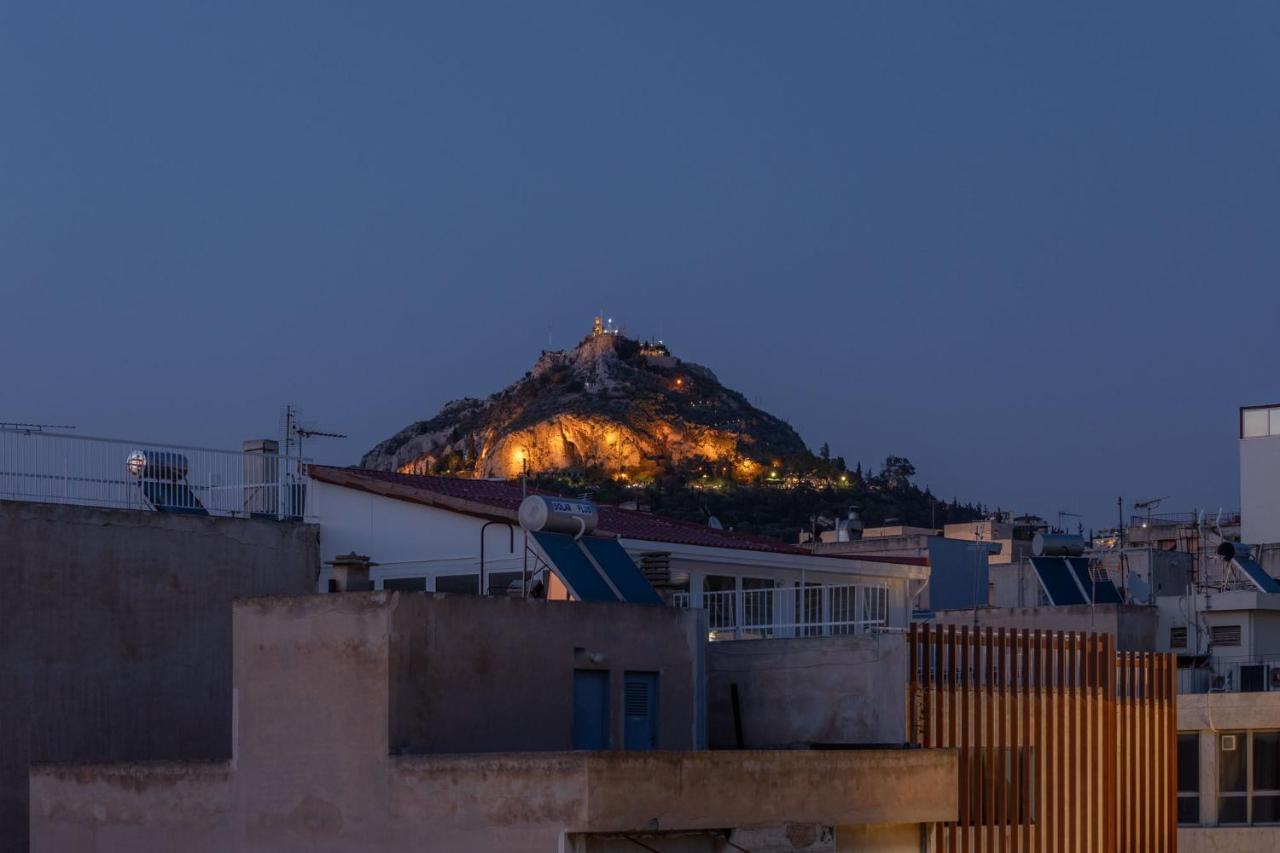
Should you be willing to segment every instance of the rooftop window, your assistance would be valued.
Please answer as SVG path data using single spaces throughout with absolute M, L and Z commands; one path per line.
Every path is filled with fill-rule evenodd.
M 1241 438 L 1253 438 L 1273 436 L 1280 436 L 1280 405 L 1272 406 L 1241 408 Z

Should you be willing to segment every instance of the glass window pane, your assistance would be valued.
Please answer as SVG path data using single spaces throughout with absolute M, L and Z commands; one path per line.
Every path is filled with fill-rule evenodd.
M 1245 732 L 1220 733 L 1219 740 L 1219 763 L 1220 773 L 1219 790 L 1224 793 L 1247 793 L 1247 759 L 1246 750 L 1247 740 Z
M 1252 823 L 1257 824 L 1271 824 L 1280 823 L 1280 796 L 1274 795 L 1254 796 L 1253 801 Z
M 390 591 L 394 590 L 403 591 L 426 591 L 426 579 L 422 577 L 416 578 L 388 578 L 383 581 L 383 589 Z
M 437 592 L 474 595 L 478 594 L 479 578 L 478 574 L 468 574 L 465 575 L 441 576 L 436 578 L 435 588 Z
M 1179 733 L 1177 743 L 1177 789 L 1179 793 L 1199 793 L 1199 733 Z
M 1242 437 L 1248 438 L 1265 436 L 1269 434 L 1269 410 L 1263 409 L 1253 409 L 1242 411 Z
M 508 595 L 513 588 L 518 596 L 523 576 L 521 571 L 507 572 L 486 572 L 486 582 L 488 586 L 490 595 Z
M 1219 824 L 1247 824 L 1247 798 L 1243 796 L 1224 797 L 1219 799 Z
M 1187 824 L 1194 825 L 1199 823 L 1199 796 L 1179 796 L 1177 802 L 1177 822 L 1180 824 Z
M 1255 791 L 1280 791 L 1280 731 L 1260 731 L 1253 733 L 1253 787 Z

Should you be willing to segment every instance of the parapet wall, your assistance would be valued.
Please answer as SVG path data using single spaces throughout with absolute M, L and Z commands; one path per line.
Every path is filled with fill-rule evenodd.
M 319 565 L 318 530 L 313 525 L 22 502 L 0 501 L 0 778 L 0 851 L 27 849 L 28 763 L 228 759 L 231 755 L 231 601 L 238 597 L 273 594 L 305 594 L 313 588 Z

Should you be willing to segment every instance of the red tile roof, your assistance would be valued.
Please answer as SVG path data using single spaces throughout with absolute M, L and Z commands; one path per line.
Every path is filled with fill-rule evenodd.
M 351 468 L 337 468 L 313 465 L 309 470 L 310 476 L 317 480 L 403 499 L 488 517 L 512 518 L 526 493 L 520 485 L 512 482 L 419 475 Z M 809 550 L 765 537 L 721 529 L 614 506 L 598 505 L 598 532 L 629 539 L 708 547 L 813 556 Z M 927 565 L 927 560 L 916 558 L 874 557 L 858 555 L 824 555 L 819 556 L 848 558 L 872 562 Z M 552 491 L 529 488 L 527 494 L 559 495 Z

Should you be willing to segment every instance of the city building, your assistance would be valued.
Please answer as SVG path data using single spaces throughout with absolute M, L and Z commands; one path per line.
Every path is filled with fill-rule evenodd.
M 944 749 L 761 748 L 706 750 L 704 674 L 708 668 L 705 613 L 670 608 L 400 592 L 368 592 L 245 600 L 234 605 L 234 749 L 229 761 L 37 766 L 31 770 L 32 850 L 38 853 L 107 853 L 117 851 L 346 851 L 350 850 L 539 851 L 917 850 L 936 823 L 956 818 L 956 752 Z M 774 695 L 738 703 L 746 720 L 755 720 Z M 805 640 L 710 644 L 745 647 Z
M 802 547 L 737 532 L 672 520 L 648 512 L 593 505 L 590 510 L 599 518 L 590 536 L 615 542 L 637 564 L 667 605 L 708 610 L 709 630 L 721 638 L 803 636 L 813 632 L 906 630 L 917 596 L 928 584 L 929 568 L 925 559 L 877 556 L 817 555 Z M 372 560 L 372 588 L 421 591 L 555 596 L 565 586 L 565 573 L 543 544 L 519 526 L 518 509 L 529 491 L 517 483 L 310 466 L 309 507 L 319 524 L 321 549 L 326 563 L 341 555 L 356 553 Z M 317 591 L 327 590 L 333 572 L 327 564 L 319 578 Z

